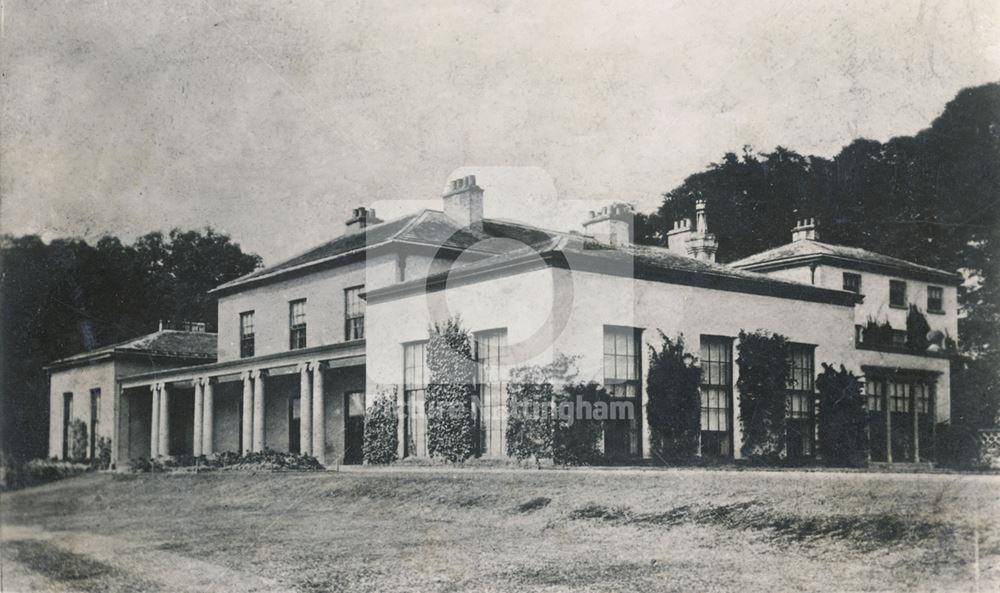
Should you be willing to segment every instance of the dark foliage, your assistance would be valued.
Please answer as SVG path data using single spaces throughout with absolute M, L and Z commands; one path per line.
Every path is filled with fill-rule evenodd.
M 387 465 L 397 460 L 399 442 L 398 433 L 397 399 L 395 390 L 392 391 L 379 393 L 366 413 L 364 428 L 364 440 L 363 451 L 365 463 L 372 465 Z
M 816 380 L 816 387 L 818 391 L 818 419 L 819 427 L 818 444 L 819 452 L 826 464 L 833 466 L 859 467 L 867 464 L 868 443 L 866 402 L 861 382 L 841 364 L 839 371 L 832 366 L 822 363 L 823 372 L 819 374 Z
M 709 201 L 711 229 L 719 238 L 718 261 L 728 262 L 786 243 L 797 215 L 818 217 L 823 241 L 860 247 L 947 270 L 964 270 L 979 281 L 961 287 L 959 301 L 966 314 L 959 322 L 960 350 L 966 354 L 985 354 L 1000 349 L 1000 108 L 1000 82 L 961 90 L 929 127 L 912 136 L 903 136 L 880 142 L 859 138 L 844 148 L 833 159 L 802 155 L 781 146 L 768 153 L 756 153 L 750 146 L 727 154 L 706 170 L 687 177 L 683 183 L 666 193 L 658 211 L 637 221 L 637 239 L 642 242 L 665 245 L 665 231 L 673 220 L 693 214 L 693 200 L 701 197 Z M 953 392 L 953 397 L 980 395 L 992 401 L 1000 397 L 1000 365 L 989 365 L 989 358 L 977 357 L 968 362 L 970 373 L 963 385 L 970 393 Z M 884 336 L 877 341 L 891 346 Z
M 459 319 L 449 319 L 445 324 L 436 324 L 430 328 L 427 349 L 427 361 L 430 378 L 426 394 L 426 433 L 428 454 L 432 457 L 439 457 L 451 462 L 461 462 L 473 455 L 475 451 L 475 424 L 471 406 L 474 393 L 475 371 L 471 348 L 471 339 L 469 333 L 461 327 Z
M 0 279 L 0 297 L 5 311 L 0 319 L 0 348 L 5 353 L 0 359 L 0 435 L 0 448 L 19 458 L 41 457 L 47 453 L 48 415 L 48 380 L 41 367 L 56 359 L 136 337 L 156 330 L 159 321 L 204 321 L 214 328 L 217 314 L 214 302 L 206 293 L 209 289 L 254 270 L 261 263 L 258 256 L 245 254 L 227 236 L 208 229 L 201 231 L 171 231 L 168 236 L 152 232 L 127 246 L 115 237 L 105 236 L 92 245 L 76 239 L 61 239 L 46 243 L 36 236 L 0 237 L 0 257 L 4 269 Z
M 785 447 L 785 422 L 786 402 L 785 393 L 789 372 L 788 340 L 784 336 L 763 331 L 750 333 L 741 330 L 737 347 L 739 375 L 737 386 L 739 393 L 739 418 L 743 433 L 742 454 L 753 460 L 775 462 Z
M 506 432 L 507 454 L 521 461 L 533 458 L 538 465 L 540 459 L 548 459 L 552 457 L 552 438 L 555 420 L 553 409 L 556 399 L 553 382 L 563 382 L 571 372 L 572 359 L 560 355 L 552 364 L 542 366 L 528 365 L 510 369 L 510 379 L 506 384 L 507 398 L 506 404 L 508 418 Z
M 957 360 L 952 363 L 951 425 L 938 426 L 938 462 L 952 467 L 969 467 L 976 461 L 979 453 L 979 430 L 996 426 L 1000 416 L 1000 353 L 991 353 L 974 360 Z
M 602 409 L 607 410 L 609 396 L 599 384 L 590 383 L 569 383 L 557 392 L 557 408 L 560 412 L 557 416 L 552 437 L 552 459 L 555 464 L 576 466 L 597 464 L 602 460 L 603 456 L 598 447 L 603 431 L 603 424 L 600 417 Z M 585 409 L 591 410 L 591 417 L 587 419 Z
M 647 401 L 646 412 L 651 434 L 652 458 L 664 463 L 671 464 L 690 462 L 698 453 L 700 430 L 700 369 L 692 364 L 694 357 L 685 352 L 683 337 L 679 336 L 675 342 L 660 332 L 662 344 L 659 350 L 649 345 L 649 367 L 647 379 Z M 685 354 L 691 362 L 685 363 Z
M 132 472 L 161 472 L 193 468 L 206 471 L 213 470 L 244 470 L 249 471 L 272 470 L 319 471 L 326 469 L 315 457 L 299 454 L 266 449 L 260 452 L 246 452 L 242 453 L 230 451 L 222 452 L 210 457 L 203 456 L 181 455 L 153 459 L 135 458 L 129 460 L 128 469 Z
M 88 444 L 88 429 L 87 424 L 82 420 L 78 419 L 74 419 L 70 422 L 68 434 L 69 442 L 68 450 L 70 460 L 77 463 L 82 463 L 87 462 Z
M 931 329 L 929 323 L 924 315 L 916 305 L 910 304 L 906 320 L 906 348 L 914 352 L 922 352 L 926 351 L 929 344 L 927 336 Z

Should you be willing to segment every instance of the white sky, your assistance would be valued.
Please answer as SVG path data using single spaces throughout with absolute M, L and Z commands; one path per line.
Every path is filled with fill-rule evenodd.
M 800 152 L 830 156 L 857 136 L 883 140 L 925 128 L 960 88 L 1000 79 L 1000 4 L 995 1 L 927 2 L 671 2 L 634 4 L 603 2 L 403 2 L 103 0 L 0 0 L 0 50 L 3 98 L 0 143 L 0 231 L 94 238 L 107 231 L 129 240 L 147 231 L 213 225 L 270 263 L 338 235 L 353 206 L 378 203 L 379 215 L 401 213 L 416 204 L 392 205 L 396 199 L 435 199 L 452 175 L 475 173 L 486 190 L 486 214 L 566 229 L 578 225 L 585 211 L 617 198 L 653 210 L 662 194 L 728 151 L 749 144 L 766 151 L 780 143 Z

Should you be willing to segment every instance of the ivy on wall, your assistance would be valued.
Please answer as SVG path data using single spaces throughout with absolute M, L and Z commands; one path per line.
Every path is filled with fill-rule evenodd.
M 427 362 L 430 378 L 426 393 L 426 434 L 428 455 L 452 462 L 461 462 L 473 455 L 475 451 L 475 427 L 471 404 L 474 393 L 475 368 L 472 356 L 470 333 L 462 328 L 458 318 L 452 318 L 443 324 L 435 323 L 429 330 L 429 341 L 427 347 Z
M 822 363 L 823 372 L 817 376 L 816 385 L 819 393 L 818 414 L 819 431 L 818 440 L 819 452 L 826 464 L 836 466 L 860 467 L 867 464 L 868 445 L 866 401 L 860 380 L 842 365 L 838 371 L 831 365 Z
M 786 404 L 785 391 L 789 374 L 789 342 L 784 336 L 760 330 L 749 334 L 741 329 L 737 346 L 739 375 L 737 386 L 739 393 L 739 414 L 743 435 L 743 444 L 741 450 L 744 456 L 757 461 L 776 461 L 783 452 L 785 444 L 785 418 Z
M 552 442 L 552 459 L 556 465 L 593 465 L 603 461 L 603 454 L 599 448 L 599 443 L 604 431 L 604 421 L 609 400 L 607 392 L 597 383 L 567 383 L 556 393 L 557 420 L 553 423 Z
M 398 435 L 397 393 L 395 386 L 389 389 L 380 391 L 366 412 L 364 428 L 364 437 L 363 452 L 365 463 L 372 465 L 383 465 L 392 463 L 397 460 L 399 442 Z
M 651 439 L 651 453 L 655 459 L 664 463 L 681 463 L 692 460 L 698 453 L 700 433 L 700 368 L 694 365 L 694 357 L 685 351 L 683 335 L 672 340 L 660 331 L 662 344 L 658 350 L 654 345 L 649 345 L 649 369 L 647 379 L 647 401 L 646 410 Z

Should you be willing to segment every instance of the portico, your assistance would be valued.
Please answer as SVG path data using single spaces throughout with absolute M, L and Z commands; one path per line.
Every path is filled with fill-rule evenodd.
M 193 454 L 210 455 L 224 451 L 259 452 L 266 448 L 312 455 L 325 464 L 342 463 L 346 445 L 344 426 L 347 394 L 364 390 L 364 341 L 299 350 L 282 354 L 167 370 L 132 376 L 120 381 L 116 421 L 121 439 L 114 451 L 115 459 Z

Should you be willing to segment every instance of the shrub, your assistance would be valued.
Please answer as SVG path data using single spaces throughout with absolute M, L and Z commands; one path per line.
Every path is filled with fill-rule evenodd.
M 652 456 L 666 463 L 689 462 L 697 455 L 700 435 L 700 369 L 689 362 L 685 363 L 685 356 L 693 362 L 693 357 L 685 352 L 682 335 L 673 341 L 661 332 L 662 347 L 658 350 L 650 344 L 650 359 L 647 380 L 647 402 L 646 411 L 650 429 Z
M 92 460 L 92 464 L 97 469 L 106 470 L 111 468 L 111 438 L 101 436 L 98 440 L 96 446 L 97 452 L 96 459 Z
M 7 491 L 29 487 L 83 474 L 90 469 L 88 465 L 66 461 L 43 459 L 24 461 L 0 454 L 0 474 L 2 478 L 0 482 L 0 490 Z
M 79 419 L 74 419 L 70 422 L 69 431 L 69 450 L 70 460 L 77 462 L 83 462 L 87 460 L 88 446 L 88 432 L 86 423 Z
M 397 394 L 394 388 L 390 391 L 381 391 L 376 397 L 371 407 L 367 410 L 365 419 L 363 453 L 366 463 L 376 465 L 389 464 L 397 460 L 399 439 L 398 435 Z
M 563 384 L 576 374 L 572 358 L 559 354 L 550 365 L 528 365 L 510 369 L 510 379 L 506 385 L 508 422 L 506 432 L 507 454 L 521 461 L 533 458 L 538 463 L 540 459 L 552 458 L 553 433 L 555 429 L 554 406 L 556 402 L 554 383 Z
M 785 391 L 789 374 L 788 341 L 784 336 L 763 331 L 748 333 L 741 330 L 737 347 L 739 375 L 737 386 L 740 394 L 739 401 L 740 420 L 744 440 L 741 451 L 746 458 L 775 461 L 784 449 L 785 439 Z
M 910 304 L 906 320 L 906 347 L 910 350 L 916 352 L 923 352 L 927 350 L 929 344 L 927 336 L 931 329 L 925 317 L 916 305 Z
M 475 451 L 475 424 L 471 406 L 474 393 L 475 368 L 472 357 L 470 334 L 461 327 L 459 319 L 454 318 L 442 325 L 436 323 L 430 328 L 427 349 L 427 361 L 430 378 L 426 393 L 426 433 L 428 454 L 432 457 L 441 457 L 450 462 L 460 462 L 470 457 Z
M 204 456 L 183 455 L 153 459 L 139 458 L 129 459 L 128 468 L 130 472 L 157 472 L 188 469 L 196 467 L 200 470 L 214 470 L 218 469 L 235 470 L 282 470 L 315 471 L 326 469 L 314 456 L 265 449 L 261 452 L 240 453 L 229 451 L 216 454 L 210 458 Z
M 600 462 L 603 456 L 598 446 L 603 433 L 603 420 L 608 419 L 608 395 L 600 385 L 591 382 L 585 383 L 567 384 L 557 392 L 556 403 L 558 412 L 556 421 L 552 423 L 551 447 L 553 463 L 561 465 L 592 465 Z M 590 409 L 590 418 L 585 418 L 582 411 Z
M 818 444 L 820 453 L 825 463 L 835 466 L 859 467 L 866 465 L 868 449 L 866 401 L 860 380 L 842 365 L 839 371 L 826 364 L 822 363 L 823 372 L 816 378 L 816 386 L 819 392 L 818 416 L 819 430 Z

